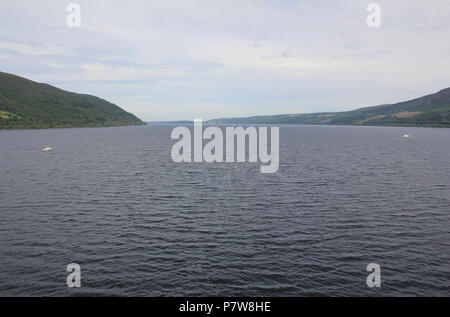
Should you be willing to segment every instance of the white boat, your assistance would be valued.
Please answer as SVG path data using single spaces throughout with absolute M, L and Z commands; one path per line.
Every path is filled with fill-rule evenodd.
M 410 138 L 410 135 L 408 134 L 406 134 L 405 133 L 404 138 Z
M 52 151 L 54 150 L 50 147 L 46 147 L 48 146 L 45 147 L 40 150 L 44 152 L 48 151 Z

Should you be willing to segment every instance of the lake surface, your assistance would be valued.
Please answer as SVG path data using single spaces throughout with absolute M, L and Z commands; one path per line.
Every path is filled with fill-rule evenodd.
M 0 131 L 0 295 L 51 296 L 83 295 L 164 296 L 307 296 L 315 295 L 382 296 L 394 295 L 450 296 L 450 129 L 369 127 L 301 126 L 281 126 L 280 131 L 280 168 L 277 174 L 260 174 L 260 163 L 173 163 L 170 154 L 174 141 L 169 138 L 174 126 L 154 126 L 144 127 L 18 131 Z M 81 289 L 69 289 L 66 285 L 66 265 L 74 262 L 81 265 Z M 370 289 L 366 284 L 368 263 L 378 263 L 381 267 L 381 289 Z M 43 146 L 53 146 L 53 152 L 40 152 Z

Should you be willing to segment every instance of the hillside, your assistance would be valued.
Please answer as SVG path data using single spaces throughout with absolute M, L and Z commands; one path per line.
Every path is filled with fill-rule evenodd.
M 65 91 L 51 86 L 47 84 L 41 84 L 13 75 L 0 72 L 0 129 L 21 129 L 44 128 L 83 127 L 101 127 L 116 126 L 139 125 L 145 124 L 141 120 L 117 106 L 100 98 L 88 95 L 83 95 Z
M 269 116 L 259 116 L 244 118 L 225 118 L 210 120 L 209 123 L 214 124 L 300 124 L 327 125 L 359 125 L 382 126 L 418 126 L 441 127 L 450 127 L 450 87 L 436 93 L 412 100 L 398 103 L 364 108 L 345 112 L 302 114 L 279 115 Z

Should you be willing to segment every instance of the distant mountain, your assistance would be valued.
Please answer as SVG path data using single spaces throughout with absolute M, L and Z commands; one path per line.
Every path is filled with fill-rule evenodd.
M 116 105 L 94 96 L 78 94 L 62 90 L 46 84 L 37 83 L 14 75 L 0 72 L 0 129 L 21 129 L 44 128 L 87 127 L 102 127 L 136 125 L 144 125 L 145 123 L 132 114 L 125 111 Z
M 194 124 L 194 121 L 191 121 L 186 120 L 182 121 L 163 121 L 147 122 L 147 124 L 152 125 L 163 125 L 180 124 Z
M 358 109 L 353 111 L 324 113 L 259 116 L 244 118 L 224 118 L 211 120 L 207 123 L 216 124 L 300 124 L 323 125 L 357 125 L 380 126 L 418 126 L 441 127 L 450 127 L 450 87 L 436 93 L 412 100 L 394 104 L 390 104 Z

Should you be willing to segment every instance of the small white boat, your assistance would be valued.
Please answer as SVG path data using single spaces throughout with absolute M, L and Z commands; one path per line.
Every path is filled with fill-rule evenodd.
M 40 150 L 44 152 L 50 151 L 52 151 L 54 150 L 50 147 L 46 147 L 48 146 L 45 147 Z
M 410 135 L 408 134 L 406 134 L 405 133 L 404 138 L 410 138 Z

